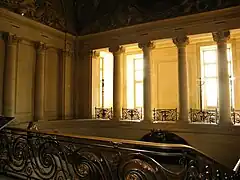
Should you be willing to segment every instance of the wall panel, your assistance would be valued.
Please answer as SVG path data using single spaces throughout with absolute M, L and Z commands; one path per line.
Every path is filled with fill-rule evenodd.
M 30 42 L 21 41 L 18 46 L 17 70 L 16 95 L 16 117 L 18 121 L 27 121 L 32 120 L 33 114 L 33 106 L 34 98 L 33 100 L 34 84 L 34 70 L 36 55 L 35 49 L 33 44 L 29 43 Z
M 154 99 L 157 99 L 154 103 L 156 107 L 154 108 L 177 108 L 178 106 L 178 79 L 177 58 L 177 49 L 173 46 L 169 47 L 167 47 L 154 49 L 152 53 L 152 57 L 154 60 L 154 71 L 155 77 L 153 81 L 156 85 L 153 85 L 155 90 L 154 95 Z
M 59 107 L 58 108 L 58 103 L 60 103 L 58 98 L 59 84 L 58 85 L 59 71 L 59 61 L 58 54 L 57 50 L 53 48 L 49 48 L 47 51 L 46 55 L 45 72 L 45 119 L 51 120 L 56 119 L 57 119 Z

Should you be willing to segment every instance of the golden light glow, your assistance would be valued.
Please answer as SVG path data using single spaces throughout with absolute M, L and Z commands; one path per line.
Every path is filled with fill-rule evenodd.
M 203 99 L 203 107 L 206 109 L 217 108 L 218 106 L 218 84 L 217 63 L 217 47 L 218 46 L 215 45 L 211 46 L 204 46 L 200 48 L 201 54 L 201 72 L 203 83 L 202 81 L 203 87 L 203 93 L 202 91 Z M 227 54 L 228 60 L 228 65 L 229 77 L 233 77 L 232 55 L 230 43 L 228 44 Z M 233 83 L 230 82 L 231 104 L 234 108 L 234 92 Z

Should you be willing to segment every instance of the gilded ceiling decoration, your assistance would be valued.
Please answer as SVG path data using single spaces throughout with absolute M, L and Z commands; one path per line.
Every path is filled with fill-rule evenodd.
M 147 22 L 192 14 L 235 6 L 240 5 L 240 0 L 0 0 L 0 5 L 22 15 L 62 31 L 67 31 L 73 34 L 83 35 L 100 32 Z

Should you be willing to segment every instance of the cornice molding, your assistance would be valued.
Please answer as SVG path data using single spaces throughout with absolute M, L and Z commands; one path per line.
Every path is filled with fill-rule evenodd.
M 48 26 L 50 26 L 61 31 L 65 31 L 66 29 L 66 22 L 62 15 L 61 15 L 53 5 L 53 4 L 52 0 L 46 0 L 41 2 L 34 0 L 20 0 L 22 1 L 16 0 L 4 0 L 0 1 L 0 6 L 5 8 L 11 11 L 23 16 L 39 22 Z
M 35 21 L 28 18 L 12 12 L 4 8 L 0 8 L 0 31 L 12 33 L 30 41 L 40 41 L 53 46 L 57 48 L 63 49 L 65 44 L 65 33 L 48 26 L 40 23 L 40 22 Z M 66 34 L 66 38 L 69 43 L 74 44 L 74 41 L 77 37 L 70 34 Z

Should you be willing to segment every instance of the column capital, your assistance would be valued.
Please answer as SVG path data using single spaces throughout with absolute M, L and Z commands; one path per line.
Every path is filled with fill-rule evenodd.
M 72 56 L 73 53 L 72 49 L 72 45 L 68 43 L 66 47 L 63 49 L 61 49 L 61 51 L 64 55 L 68 57 Z
M 147 48 L 151 49 L 155 48 L 155 44 L 153 42 L 149 41 L 150 42 L 144 42 L 138 43 L 138 47 L 141 49 L 143 49 Z
M 73 53 L 74 52 L 68 49 L 66 50 L 64 50 L 62 51 L 64 55 L 68 57 L 72 56 Z
M 220 31 L 218 32 L 214 32 L 212 33 L 213 37 L 213 40 L 218 43 L 226 43 L 230 38 L 230 31 Z
M 113 46 L 109 48 L 109 50 L 110 52 L 119 54 L 124 52 L 126 50 L 121 46 Z
M 38 53 L 45 51 L 47 48 L 46 44 L 42 42 L 36 42 L 35 45 L 35 47 Z
M 92 54 L 93 58 L 99 58 L 100 56 L 100 52 L 96 51 L 93 51 L 93 56 Z
M 85 55 L 92 56 L 93 54 L 93 50 L 89 48 L 86 48 L 79 50 L 77 53 L 78 56 L 87 56 Z
M 19 37 L 14 34 L 8 34 L 7 41 L 8 41 L 8 45 L 15 45 L 19 43 L 21 39 L 19 38 L 21 37 Z
M 173 43 L 178 47 L 184 47 L 189 44 L 189 38 L 185 35 L 181 35 L 183 36 L 174 37 L 173 39 Z

